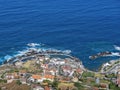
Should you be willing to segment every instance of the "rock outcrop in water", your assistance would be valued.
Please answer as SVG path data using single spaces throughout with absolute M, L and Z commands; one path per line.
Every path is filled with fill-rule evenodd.
M 89 56 L 89 59 L 93 60 L 98 58 L 101 57 L 112 55 L 112 52 L 107 51 L 105 52 L 101 52 L 95 55 Z

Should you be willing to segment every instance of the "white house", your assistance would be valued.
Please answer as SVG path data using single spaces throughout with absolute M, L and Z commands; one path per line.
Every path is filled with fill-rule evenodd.
M 32 82 L 36 82 L 39 83 L 43 82 L 43 78 L 39 75 L 33 75 L 28 79 Z
M 32 88 L 34 89 L 32 90 L 43 90 L 45 89 L 40 86 L 36 86 Z

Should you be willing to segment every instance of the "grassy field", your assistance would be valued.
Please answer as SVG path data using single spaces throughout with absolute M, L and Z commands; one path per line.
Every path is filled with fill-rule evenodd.
M 63 89 L 64 87 L 64 89 L 71 88 L 71 89 L 72 90 L 72 88 L 75 88 L 74 83 L 59 83 L 58 88 L 59 88 Z
M 3 86 L 1 87 L 0 88 L 5 87 L 6 89 L 4 90 L 30 90 L 30 86 L 26 85 L 21 85 L 23 84 L 19 85 L 15 82 L 17 81 L 13 81 L 12 83 L 8 84 L 1 85 Z

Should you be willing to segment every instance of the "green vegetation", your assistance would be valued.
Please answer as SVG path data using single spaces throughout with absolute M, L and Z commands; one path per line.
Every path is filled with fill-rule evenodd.
M 21 85 L 22 84 L 19 79 L 18 81 L 17 79 L 16 84 Z
M 82 77 L 86 77 L 84 78 L 89 77 L 94 77 L 94 73 L 90 72 L 84 72 L 82 75 Z
M 7 80 L 4 80 L 0 79 L 0 83 L 7 83 Z
M 8 71 L 8 73 L 14 73 L 14 69 L 10 69 L 12 70 Z
M 4 76 L 6 73 L 5 71 L 1 76 L 1 78 L 4 78 Z
M 59 82 L 58 81 L 54 81 L 52 85 L 55 89 L 58 89 L 58 86 Z
M 52 82 L 49 80 L 44 80 L 43 83 L 48 83 L 48 85 L 52 85 Z
M 116 61 L 118 62 L 115 62 L 115 64 L 118 64 L 120 61 Z
M 101 83 L 105 83 L 109 84 L 111 82 L 109 80 L 101 79 L 100 81 Z
M 120 88 L 118 86 L 111 82 L 109 85 L 110 90 L 120 90 Z
M 74 86 L 78 88 L 78 90 L 83 90 L 84 88 L 79 82 L 75 82 L 77 83 L 74 83 Z
M 110 78 L 116 78 L 117 76 L 113 73 L 111 74 L 105 75 L 105 77 Z
M 53 87 L 57 90 L 58 90 L 58 86 L 59 82 L 56 77 L 56 75 L 52 84 Z
M 98 86 L 98 83 L 97 85 L 95 81 L 91 81 L 90 83 L 91 84 L 89 85 Z
M 17 69 L 16 68 L 14 72 L 18 73 L 20 71 Z

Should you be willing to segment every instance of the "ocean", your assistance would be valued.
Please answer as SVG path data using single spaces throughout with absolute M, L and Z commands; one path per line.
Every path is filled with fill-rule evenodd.
M 107 51 L 116 52 L 120 52 L 120 51 L 115 49 L 114 46 L 115 44 L 119 49 L 120 43 L 120 1 L 118 0 L 0 0 L 0 64 L 1 64 L 6 60 L 18 54 L 19 54 L 29 48 L 28 43 L 35 43 L 40 44 L 40 48 L 49 48 L 63 50 L 72 50 L 71 54 L 79 58 L 83 63 L 85 67 L 91 70 L 98 70 L 100 66 L 104 63 L 109 61 L 113 59 L 117 59 L 120 58 L 115 56 L 109 57 L 105 57 L 94 60 L 89 60 L 89 56 L 100 52 Z

